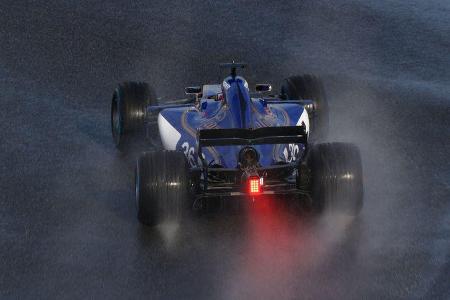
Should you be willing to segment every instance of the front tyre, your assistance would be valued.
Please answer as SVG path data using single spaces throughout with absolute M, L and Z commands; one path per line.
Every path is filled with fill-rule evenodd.
M 361 160 L 359 150 L 355 145 L 347 143 L 324 143 L 311 146 L 308 154 L 307 163 L 311 173 L 312 204 L 315 211 L 320 212 L 328 209 L 352 216 L 356 216 L 360 211 L 363 205 L 363 180 Z
M 157 105 L 157 100 L 154 92 L 146 82 L 126 82 L 119 85 L 115 90 L 113 94 L 111 108 L 111 123 L 112 135 L 114 143 L 118 149 L 123 150 L 129 145 L 132 139 L 137 137 L 139 134 L 144 132 L 146 109 L 148 105 Z
M 329 113 L 328 104 L 323 84 L 320 78 L 313 75 L 302 75 L 300 76 L 292 76 L 285 79 L 281 87 L 281 95 L 284 99 L 291 100 L 312 100 L 314 108 L 313 112 L 309 113 L 310 135 L 313 139 L 317 140 L 318 138 L 325 139 L 328 133 L 329 123 Z
M 142 224 L 152 226 L 167 222 L 173 222 L 178 223 L 189 204 L 189 195 L 188 190 L 189 186 L 188 167 L 187 161 L 183 153 L 175 151 L 156 151 L 143 153 L 137 162 L 135 177 L 136 202 L 138 213 L 138 218 Z

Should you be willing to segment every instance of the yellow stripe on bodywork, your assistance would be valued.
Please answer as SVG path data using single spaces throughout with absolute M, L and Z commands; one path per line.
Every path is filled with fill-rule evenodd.
M 182 115 L 181 122 L 181 124 L 185 131 L 189 134 L 195 139 L 197 138 L 197 131 L 192 128 L 187 121 L 187 115 L 188 111 L 184 111 Z M 220 162 L 220 156 L 216 150 L 212 147 L 206 147 L 207 151 L 211 154 L 216 162 Z

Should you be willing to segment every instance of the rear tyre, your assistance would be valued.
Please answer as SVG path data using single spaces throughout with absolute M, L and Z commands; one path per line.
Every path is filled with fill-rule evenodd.
M 157 105 L 156 97 L 154 92 L 146 82 L 126 82 L 119 85 L 115 90 L 112 97 L 111 114 L 111 125 L 113 141 L 119 150 L 125 150 L 130 145 L 132 140 L 143 136 L 145 132 L 145 123 L 146 107 L 149 105 Z
M 303 75 L 301 76 L 292 76 L 285 79 L 281 87 L 281 94 L 284 99 L 295 100 L 305 100 L 303 99 L 313 100 L 314 106 L 314 112 L 309 113 L 310 132 L 310 137 L 316 140 L 319 138 L 325 139 L 328 133 L 329 123 L 329 115 L 328 104 L 322 81 L 318 77 L 311 75 Z
M 175 151 L 158 151 L 143 153 L 137 162 L 135 177 L 136 203 L 140 222 L 150 226 L 157 225 L 166 221 L 171 222 L 179 222 L 183 213 L 190 203 L 188 190 L 189 186 L 188 167 L 187 161 L 183 153 Z
M 355 145 L 346 143 L 324 143 L 311 146 L 308 155 L 307 163 L 311 173 L 312 206 L 317 213 L 329 209 L 353 216 L 357 215 L 361 209 L 363 204 L 363 189 L 362 168 L 360 154 L 358 149 Z

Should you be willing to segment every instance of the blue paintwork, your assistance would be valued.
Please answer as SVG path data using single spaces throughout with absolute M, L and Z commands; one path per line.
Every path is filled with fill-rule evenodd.
M 176 149 L 185 153 L 192 166 L 199 165 L 199 160 L 196 152 L 197 146 L 196 134 L 198 129 L 248 128 L 272 127 L 277 126 L 295 126 L 304 110 L 303 106 L 297 104 L 280 102 L 275 104 L 268 104 L 261 98 L 251 98 L 248 89 L 245 85 L 245 81 L 240 77 L 233 78 L 229 77 L 225 80 L 229 84 L 229 88 L 225 90 L 225 101 L 219 101 L 208 99 L 201 99 L 201 109 L 183 107 L 163 109 L 160 113 L 169 123 L 181 133 L 181 137 L 177 144 Z M 262 166 L 269 166 L 281 161 L 289 161 L 296 157 L 301 157 L 304 150 L 304 145 L 260 145 L 254 146 L 260 154 L 260 162 Z M 218 147 L 208 147 L 203 150 L 206 161 L 211 164 L 218 164 L 224 167 L 233 168 L 237 167 L 237 155 L 242 146 L 220 146 Z

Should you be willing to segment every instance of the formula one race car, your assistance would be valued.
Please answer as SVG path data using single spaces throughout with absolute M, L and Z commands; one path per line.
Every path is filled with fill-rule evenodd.
M 358 148 L 352 144 L 342 143 L 317 143 L 326 133 L 328 125 L 328 107 L 322 83 L 317 77 L 309 75 L 288 77 L 282 85 L 280 95 L 269 95 L 272 89 L 271 84 L 256 84 L 254 92 L 250 92 L 249 85 L 243 77 L 237 75 L 237 70 L 246 66 L 235 62 L 220 65 L 231 73 L 219 84 L 210 84 L 197 87 L 187 87 L 185 91 L 189 98 L 159 105 L 154 92 L 147 83 L 127 82 L 120 85 L 113 93 L 111 119 L 113 140 L 120 151 L 125 151 L 139 132 L 149 137 L 159 135 L 161 149 L 143 153 L 137 161 L 135 178 L 136 201 L 139 221 L 148 225 L 156 225 L 167 220 L 178 220 L 186 209 L 199 207 L 211 198 L 226 200 L 232 197 L 257 200 L 262 199 L 268 195 L 287 196 L 307 203 L 315 211 L 320 212 L 329 207 L 354 216 L 360 211 L 363 201 L 362 167 Z

